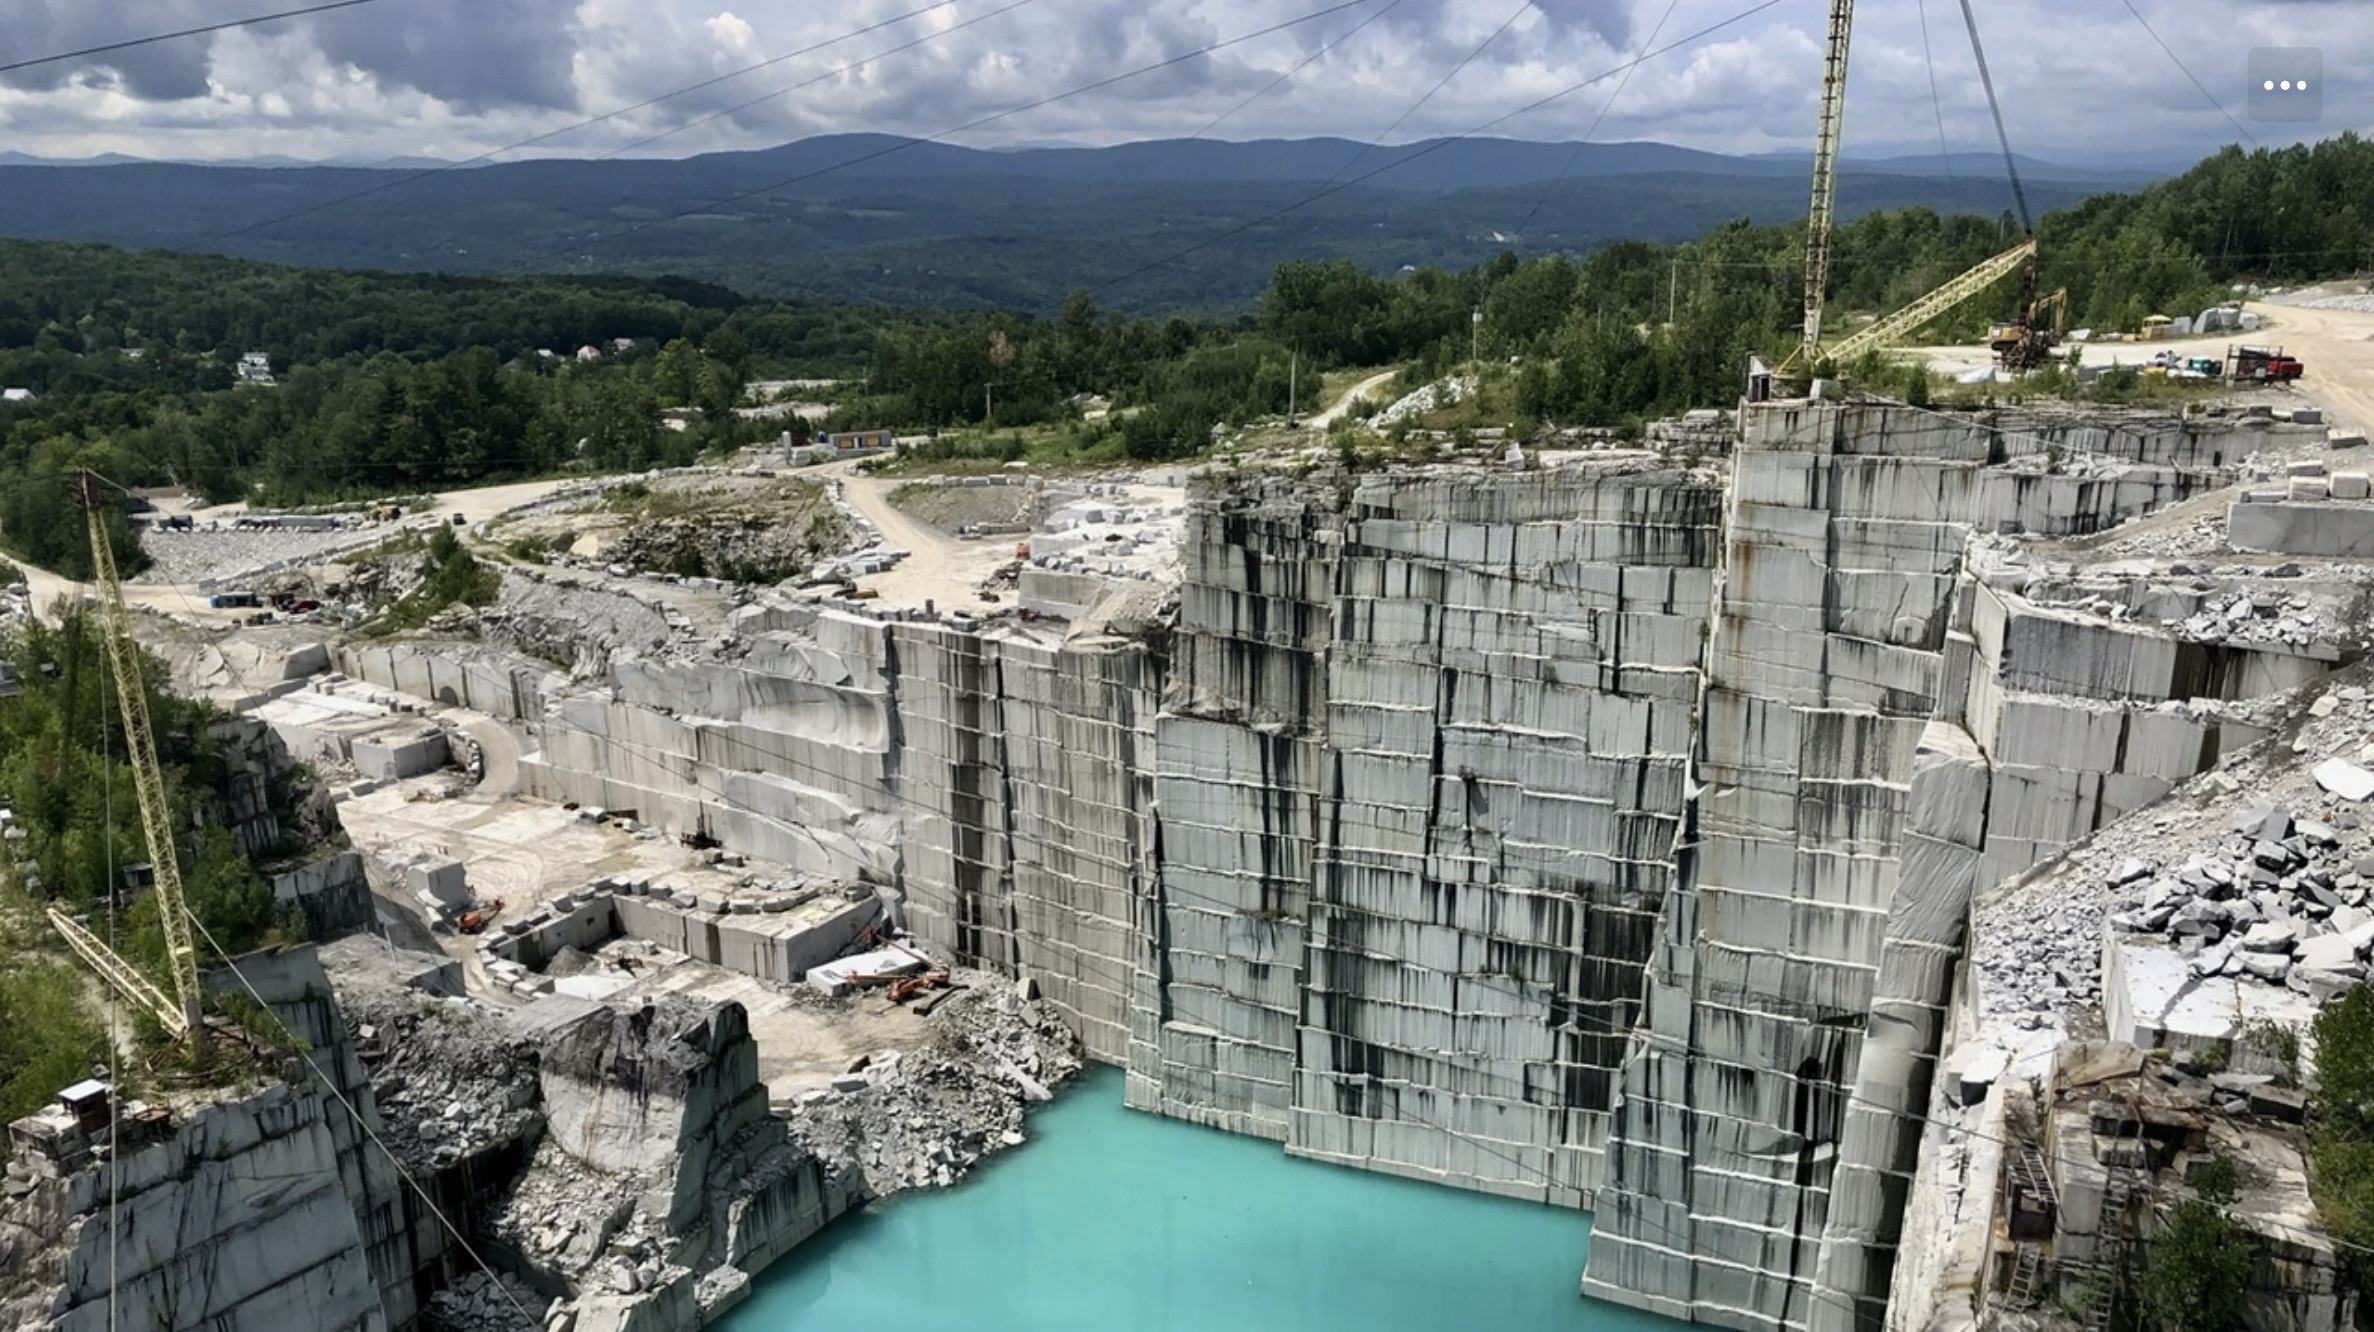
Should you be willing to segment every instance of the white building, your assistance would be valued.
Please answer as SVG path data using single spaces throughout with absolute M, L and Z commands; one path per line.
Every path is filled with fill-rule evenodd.
M 243 383 L 269 385 L 275 383 L 268 355 L 260 350 L 243 354 L 236 368 L 237 379 Z

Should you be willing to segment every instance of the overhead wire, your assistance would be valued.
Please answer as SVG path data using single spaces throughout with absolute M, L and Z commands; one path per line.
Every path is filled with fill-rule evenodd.
M 1036 0 L 1010 0 L 1006 4 L 879 52 L 862 60 L 850 62 L 787 86 L 671 127 L 658 133 L 611 150 L 594 160 L 607 161 L 663 141 L 674 136 L 851 73 L 884 59 L 925 45 L 1031 4 Z
M 1327 183 L 1331 183 L 1379 146 L 1413 116 L 1497 40 L 1521 17 L 1533 7 L 1533 0 L 1521 0 L 1516 8 L 1489 34 L 1402 112 L 1394 121 L 1362 147 L 1328 177 Z
M 108 1328 L 115 1332 L 119 1322 L 118 1291 L 121 1177 L 121 1077 L 109 1076 L 109 1097 Z M 113 894 L 116 882 L 114 809 L 112 799 L 112 728 L 102 720 L 99 731 L 103 794 L 104 888 Z M 111 1071 L 122 1065 L 121 998 L 112 984 L 102 986 L 108 1001 L 108 1036 L 107 1061 Z M 101 652 L 100 696 L 104 701 L 113 687 L 111 653 Z M 107 912 L 107 946 L 111 954 L 119 954 L 116 912 Z M 75 700 L 68 697 L 65 710 L 71 724 Z
M 1940 163 L 1949 182 L 1953 179 L 1953 171 L 1934 56 L 1926 16 L 1926 0 L 1916 0 L 1924 56 L 1938 133 L 1940 149 Z
M 183 38 L 242 28 L 377 3 L 377 0 L 330 0 L 330 2 L 295 9 L 196 26 L 138 38 L 117 41 L 74 50 L 0 64 L 0 74 L 56 63 L 87 58 Z
M 187 910 L 191 923 L 235 980 L 262 1012 L 269 1015 L 291 1042 L 296 1053 L 323 1088 L 340 1104 L 356 1127 L 370 1139 L 417 1194 L 423 1206 L 495 1287 L 529 1328 L 543 1326 L 541 1315 L 530 1310 L 508 1283 L 504 1282 L 466 1235 L 438 1205 L 433 1195 L 363 1116 L 358 1107 L 317 1062 L 316 1053 L 252 983 L 234 957 L 222 947 L 195 910 Z
M 1533 205 L 1515 229 L 1520 235 L 1528 228 L 1557 185 L 1562 182 L 1578 160 L 1585 147 L 1595 138 L 1598 128 L 1628 85 L 1633 68 L 1627 68 L 1580 138 L 1573 146 L 1557 173 L 1545 182 Z M 1678 0 L 1669 0 L 1648 36 L 1642 42 L 1643 49 L 1653 46 L 1678 5 Z
M 358 191 L 328 199 L 209 237 L 204 243 L 218 243 L 385 192 L 427 178 L 487 162 L 493 158 L 673 100 L 899 24 L 953 4 L 958 0 L 938 1 L 748 65 L 686 85 L 649 98 L 481 152 L 472 157 L 403 175 Z
M 1311 64 L 1324 57 L 1341 44 L 1401 6 L 1407 0 L 1388 0 L 1388 2 L 1342 34 L 1324 43 L 1259 89 L 1238 102 L 1186 137 L 1191 140 L 1201 138 L 1283 84 Z
M 2258 143 L 2248 130 L 2191 71 L 2169 45 L 2160 36 L 2131 0 L 2121 0 L 2125 7 L 2157 45 L 2201 94 L 2234 128 L 2244 141 L 2256 148 Z
M 344 1109 L 357 1128 L 375 1144 L 418 1195 L 423 1206 L 452 1236 L 456 1244 L 504 1295 L 528 1326 L 541 1326 L 541 1316 L 529 1310 L 440 1207 L 433 1196 L 364 1117 L 356 1105 L 316 1061 L 315 1052 L 249 980 L 235 958 L 213 934 L 198 912 L 184 902 L 183 911 L 199 935 L 263 1013 L 269 1014 L 292 1043 L 292 1048 L 321 1085 Z M 112 866 L 112 803 L 110 794 L 107 851 Z M 121 493 L 128 493 L 122 485 L 100 476 L 100 481 Z M 110 939 L 114 939 L 114 911 L 109 912 Z M 175 854 L 175 847 L 156 848 L 156 854 Z M 192 1039 L 202 1038 L 203 1027 L 192 1029 Z M 111 894 L 116 887 L 111 880 L 104 890 Z M 111 767 L 103 763 L 108 769 L 108 789 L 111 793 Z M 114 1309 L 111 1284 L 111 1318 Z

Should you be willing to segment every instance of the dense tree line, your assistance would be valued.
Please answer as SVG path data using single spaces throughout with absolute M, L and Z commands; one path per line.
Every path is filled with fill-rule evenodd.
M 789 375 L 851 377 L 833 424 L 921 431 L 1076 420 L 1085 394 L 1116 407 L 1099 431 L 1132 457 L 1166 457 L 1200 448 L 1216 425 L 1315 405 L 1320 372 L 1399 362 L 1420 380 L 1481 353 L 1518 362 L 1517 409 L 1533 418 L 1600 424 L 1732 400 L 1745 354 L 1793 347 L 1801 318 L 1803 223 L 1757 227 L 1741 219 L 1679 246 L 1621 241 L 1579 256 L 1506 254 L 1460 273 L 1424 268 L 1381 276 L 1346 260 L 1281 264 L 1255 309 L 1232 319 L 1122 317 L 1077 294 L 1055 315 L 792 306 L 680 279 L 471 278 L 299 270 L 224 259 L 58 244 L 0 242 L 0 386 L 32 389 L 34 400 L 0 404 L 0 482 L 94 466 L 126 484 L 190 483 L 212 495 L 284 502 L 411 492 L 576 468 L 629 468 L 677 462 L 774 433 L 733 411 L 749 380 Z M 2374 258 L 2374 144 L 2346 134 L 2315 146 L 2216 154 L 2187 174 L 2134 194 L 2097 196 L 2041 220 L 2039 290 L 2068 286 L 2073 324 L 2130 328 L 2146 314 L 2198 310 L 2247 277 L 2295 280 L 2348 271 Z M 1863 214 L 1835 231 L 1828 332 L 1901 306 L 2020 239 L 2012 217 L 1947 216 L 1911 207 Z M 0 526 L 16 549 L 74 562 L 78 526 L 0 488 Z M 2017 310 L 2016 276 L 1946 317 L 1929 335 L 1966 339 Z M 236 356 L 264 350 L 281 382 L 268 390 L 235 385 Z M 575 348 L 633 345 L 581 364 Z

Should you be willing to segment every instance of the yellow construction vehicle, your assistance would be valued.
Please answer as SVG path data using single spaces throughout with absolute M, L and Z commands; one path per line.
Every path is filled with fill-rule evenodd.
M 2018 319 L 1993 325 L 1989 335 L 1989 346 L 2001 368 L 2017 372 L 2033 370 L 2049 359 L 2065 332 L 2067 292 L 2065 287 L 2024 305 Z M 2049 306 L 2053 323 L 2048 331 L 2044 326 L 2044 317 Z

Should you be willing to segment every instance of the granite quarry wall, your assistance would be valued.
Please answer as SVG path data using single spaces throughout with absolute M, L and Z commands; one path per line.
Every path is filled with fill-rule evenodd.
M 2079 612 L 1995 547 L 1998 531 L 2083 536 L 2207 490 L 2264 442 L 2265 422 L 1997 414 L 1979 421 L 1906 408 L 1781 402 L 1747 409 L 1731 478 L 1619 456 L 1539 472 L 1433 468 L 1328 482 L 1236 478 L 1202 491 L 1189 508 L 1180 616 L 1164 642 L 1064 637 L 1060 626 L 757 604 L 738 612 L 728 651 L 613 659 L 587 682 L 476 648 L 406 643 L 345 648 L 340 668 L 375 683 L 489 712 L 520 734 L 529 791 L 617 810 L 827 879 L 877 884 L 908 927 L 956 958 L 1030 976 L 1074 1019 L 1092 1056 L 1127 1067 L 1131 1105 L 1274 1140 L 1295 1154 L 1598 1210 L 1586 1291 L 1739 1329 L 1847 1327 L 1884 1307 L 1906 1213 L 1939 1205 L 1915 1193 L 1921 1121 L 1973 894 L 2149 802 L 2258 733 L 2184 699 L 2249 697 L 2326 670 L 2330 656 L 2296 644 L 2199 644 L 2142 622 Z

